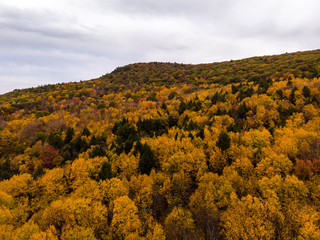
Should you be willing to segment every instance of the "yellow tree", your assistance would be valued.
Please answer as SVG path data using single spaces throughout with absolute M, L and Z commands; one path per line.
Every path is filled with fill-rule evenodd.
M 14 227 L 13 225 L 1 224 L 0 225 L 0 239 L 2 240 L 13 239 L 14 233 Z
M 111 224 L 111 229 L 113 234 L 113 238 L 118 239 L 125 239 L 132 234 L 136 235 L 137 237 L 140 233 L 141 235 L 142 227 L 142 226 L 138 216 L 138 210 L 136 206 L 132 200 L 128 197 L 127 196 L 123 196 L 118 198 L 114 201 L 113 214 L 113 218 Z
M 258 148 L 268 147 L 270 145 L 271 137 L 272 137 L 269 131 L 264 128 L 263 128 L 260 130 L 252 129 L 247 132 L 244 133 L 242 139 L 243 142 L 245 146 L 249 147 L 250 149 L 255 150 Z
M 72 228 L 67 229 L 63 232 L 61 236 L 61 240 L 72 240 L 76 239 L 87 240 L 94 240 L 98 239 L 96 237 L 95 239 L 94 232 L 91 228 L 88 228 L 77 226 Z
M 285 127 L 285 128 L 275 130 L 274 137 L 274 143 L 273 150 L 278 154 L 283 154 L 287 156 L 291 159 L 296 157 L 298 150 L 297 142 L 295 138 L 295 128 L 289 128 Z
M 19 224 L 25 223 L 26 219 L 28 218 L 31 211 L 29 203 L 29 197 L 31 190 L 33 182 L 31 181 L 33 180 L 30 174 L 25 173 L 25 174 L 18 175 L 14 175 L 11 179 L 0 182 L 0 190 L 6 193 L 7 194 L 12 196 L 15 201 L 15 203 L 14 208 L 11 209 L 11 213 L 13 214 L 16 224 L 21 223 Z
M 165 230 L 166 236 L 168 240 L 178 240 L 197 239 L 201 239 L 199 235 L 197 237 L 196 231 L 196 227 L 194 223 L 191 212 L 180 207 L 175 207 L 167 217 L 165 221 Z
M 15 235 L 13 239 L 16 240 L 27 240 L 31 238 L 32 236 L 32 235 L 36 234 L 40 232 L 40 229 L 38 225 L 32 221 L 29 221 L 15 231 L 14 235 Z
M 73 162 L 71 166 L 70 178 L 72 181 L 72 187 L 73 189 L 77 189 L 78 187 L 83 185 L 89 178 L 90 180 L 89 173 L 89 167 L 87 161 L 83 158 L 80 157 Z
M 257 177 L 256 179 L 254 169 L 252 173 L 249 171 L 254 168 L 250 160 L 246 158 L 242 158 L 244 159 L 238 159 L 229 166 L 224 168 L 223 173 L 224 178 L 228 180 L 239 197 L 245 196 L 249 194 L 253 195 L 256 194 L 257 190 Z
M 39 187 L 42 191 L 42 197 L 44 197 L 46 201 L 50 203 L 51 202 L 59 197 L 63 196 L 69 191 L 68 186 L 64 173 L 64 169 L 60 168 L 55 168 L 51 170 L 47 170 L 45 174 L 42 178 L 39 179 L 38 184 Z
M 153 220 L 152 214 L 153 194 L 153 180 L 150 176 L 146 175 L 139 175 L 136 177 L 137 176 L 132 176 L 130 182 L 129 181 L 130 191 L 130 195 L 138 209 L 140 214 L 141 220 L 145 228 L 147 228 L 148 224 L 149 226 Z
M 96 201 L 102 201 L 104 197 L 104 195 L 101 188 L 100 187 L 99 183 L 97 181 L 90 179 L 88 179 L 84 184 L 80 186 L 71 193 L 71 196 L 77 198 L 85 198 L 90 199 Z
M 171 176 L 175 173 L 180 172 L 181 170 L 193 177 L 198 178 L 203 175 L 203 173 L 207 171 L 206 158 L 204 151 L 201 147 L 195 147 L 190 138 L 183 138 L 180 140 L 174 140 L 174 136 L 171 138 L 164 135 L 157 138 L 152 139 L 148 139 L 147 143 L 151 148 L 155 156 L 159 161 L 161 169 L 166 173 Z
M 30 240 L 56 240 L 60 239 L 58 238 L 56 229 L 52 226 L 51 227 L 46 230 L 47 231 L 42 231 L 32 234 L 32 237 L 31 235 Z
M 18 139 L 17 132 L 19 131 L 9 131 L 6 127 L 4 130 L 0 131 L 0 157 L 3 156 L 8 156 L 14 154 L 15 154 L 16 147 L 18 144 Z
M 262 129 L 251 129 L 248 131 L 243 133 L 241 137 L 244 146 L 251 152 L 253 159 L 253 164 L 256 165 L 265 154 L 265 153 L 269 151 L 268 149 L 266 152 L 266 149 L 270 148 L 270 147 L 272 136 L 268 130 L 264 128 L 260 128 Z
M 11 212 L 8 208 L 2 205 L 0 207 L 0 224 L 13 224 L 14 222 L 14 217 Z
M 135 175 L 138 173 L 138 169 L 139 159 L 136 158 L 133 154 L 129 153 L 129 155 L 123 153 L 116 157 L 115 157 L 113 161 L 112 162 L 112 168 L 113 172 L 117 173 L 117 174 L 120 178 L 124 178 L 131 179 L 129 178 L 133 175 Z
M 164 240 L 166 239 L 164 231 L 161 225 L 156 223 L 154 224 L 150 227 L 149 226 L 149 230 L 147 234 L 146 239 L 155 240 Z
M 212 150 L 211 154 L 210 152 L 210 157 L 208 161 L 208 167 L 210 171 L 220 174 L 222 173 L 224 168 L 227 166 L 228 166 L 227 155 L 220 150 L 218 147 L 216 150 Z
M 172 178 L 167 177 L 163 185 L 162 191 L 165 195 L 169 205 L 174 206 L 183 205 L 187 205 L 188 202 L 191 194 L 192 193 L 195 186 L 195 183 L 194 183 L 189 175 L 183 171 L 179 171 L 181 172 L 175 173 L 173 174 Z
M 237 172 L 240 176 L 247 180 L 253 179 L 255 175 L 255 171 L 254 167 L 252 163 L 248 158 L 244 157 L 245 158 L 237 158 L 231 165 Z
M 270 178 L 276 175 L 286 176 L 287 175 L 292 171 L 293 167 L 293 163 L 286 156 L 282 154 L 278 155 L 276 154 L 272 154 L 272 155 L 263 159 L 257 165 L 257 166 L 256 170 L 259 177 L 265 176 Z
M 262 194 L 263 198 L 267 199 L 270 202 L 272 202 L 278 205 L 282 205 L 282 206 L 286 205 L 292 201 L 303 201 L 307 199 L 308 193 L 308 189 L 304 183 L 304 182 L 299 180 L 296 176 L 292 175 L 292 176 L 288 175 L 282 179 L 280 175 L 276 175 L 271 178 L 263 177 L 259 182 L 259 189 Z
M 315 210 L 312 206 L 303 204 L 297 201 L 293 200 L 283 207 L 283 212 L 284 218 L 279 233 L 279 237 L 282 239 L 320 239 L 319 219 L 320 220 L 319 212 L 315 211 Z
M 44 210 L 40 219 L 39 220 L 39 225 L 43 230 L 47 230 L 50 226 L 54 226 L 60 237 L 66 231 L 75 231 L 79 227 L 83 230 L 88 232 L 92 231 L 95 236 L 101 237 L 105 235 L 106 230 L 108 226 L 107 221 L 107 208 L 99 202 L 91 201 L 90 199 L 78 198 L 69 198 L 64 200 L 58 200 L 52 203 Z
M 234 195 L 232 198 L 232 203 L 230 207 L 224 212 L 223 211 L 221 219 L 222 221 L 222 232 L 225 236 L 226 239 L 275 239 L 276 227 L 274 221 L 276 214 L 276 208 L 268 203 L 250 195 L 244 197 L 240 200 Z
M 12 196 L 6 193 L 5 192 L 0 190 L 0 206 L 4 206 L 8 208 L 12 208 L 14 204 L 14 200 Z
M 113 179 L 102 181 L 100 181 L 100 188 L 104 197 L 103 200 L 104 202 L 112 208 L 112 207 L 114 200 L 122 196 L 128 196 L 129 192 L 129 188 L 128 184 L 125 180 L 121 180 L 117 178 L 111 178 Z
M 200 225 L 206 235 L 206 239 L 218 239 L 220 236 L 220 213 L 221 209 L 225 209 L 230 203 L 230 194 L 235 191 L 232 187 L 230 182 L 223 177 L 216 174 L 210 173 L 206 173 L 201 179 L 198 187 L 195 192 L 190 199 L 190 207 L 195 217 L 198 226 Z

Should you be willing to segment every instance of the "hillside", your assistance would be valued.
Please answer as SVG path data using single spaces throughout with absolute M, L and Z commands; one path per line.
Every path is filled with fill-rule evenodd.
M 50 85 L 14 91 L 0 96 L 0 238 L 5 239 L 222 239 L 320 239 L 320 50 L 311 51 L 259 57 L 209 64 L 191 65 L 172 63 L 139 63 L 117 68 L 112 72 L 96 79 L 74 83 Z

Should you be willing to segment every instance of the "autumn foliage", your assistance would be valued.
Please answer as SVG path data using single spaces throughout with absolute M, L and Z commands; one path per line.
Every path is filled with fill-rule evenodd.
M 192 65 L 164 63 L 144 63 L 127 65 L 97 79 L 75 83 L 59 84 L 14 91 L 0 96 L 0 239 L 194 239 L 320 239 L 320 50 L 208 64 Z

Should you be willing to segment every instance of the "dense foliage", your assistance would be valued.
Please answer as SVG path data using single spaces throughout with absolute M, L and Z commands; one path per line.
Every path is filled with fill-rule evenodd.
M 320 50 L 272 56 L 258 57 L 241 60 L 210 64 L 190 65 L 163 63 L 146 63 L 134 64 L 118 68 L 111 73 L 94 80 L 75 83 L 51 85 L 11 92 L 0 97 L 0 239 L 320 239 Z

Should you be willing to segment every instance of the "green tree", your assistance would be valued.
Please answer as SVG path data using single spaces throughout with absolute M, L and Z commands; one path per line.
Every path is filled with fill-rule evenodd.
M 53 146 L 58 149 L 60 149 L 64 146 L 64 142 L 61 137 L 61 133 L 59 132 L 57 133 L 51 132 L 49 135 L 47 140 L 49 144 Z
M 142 145 L 140 152 L 139 169 L 141 174 L 145 174 L 149 175 L 153 167 L 154 169 L 155 165 L 155 157 L 150 147 L 147 143 L 146 143 Z
M 225 132 L 223 131 L 219 134 L 218 139 L 216 143 L 216 146 L 220 148 L 223 152 L 224 151 L 230 148 L 231 139 L 229 135 Z
M 91 133 L 87 127 L 86 127 L 83 129 L 82 136 L 90 136 L 91 134 Z
M 248 109 L 245 102 L 244 102 L 239 106 L 238 111 L 238 118 L 242 119 L 246 119 L 246 115 L 248 111 Z
M 97 179 L 98 181 L 101 180 L 111 179 L 113 176 L 112 170 L 111 168 L 111 164 L 108 162 L 104 161 L 102 164 L 102 165 L 98 174 L 98 179 Z
M 311 94 L 311 93 L 310 89 L 306 86 L 304 86 L 302 90 L 302 92 L 305 98 L 309 98 Z
M 187 108 L 187 106 L 185 102 L 184 101 L 180 101 L 182 102 L 180 103 L 178 111 L 179 115 L 183 114 L 183 113 Z
M 116 135 L 116 142 L 115 140 L 116 148 L 116 153 L 119 154 L 123 152 L 123 151 L 127 154 L 130 152 L 133 146 L 134 142 L 138 141 L 140 138 L 137 131 L 133 125 L 129 124 L 128 120 L 124 118 L 123 117 L 122 121 L 116 122 L 113 128 L 112 129 L 112 133 Z
M 69 127 L 66 132 L 66 137 L 65 135 L 64 143 L 66 144 L 70 143 L 74 136 L 74 129 L 71 127 Z

